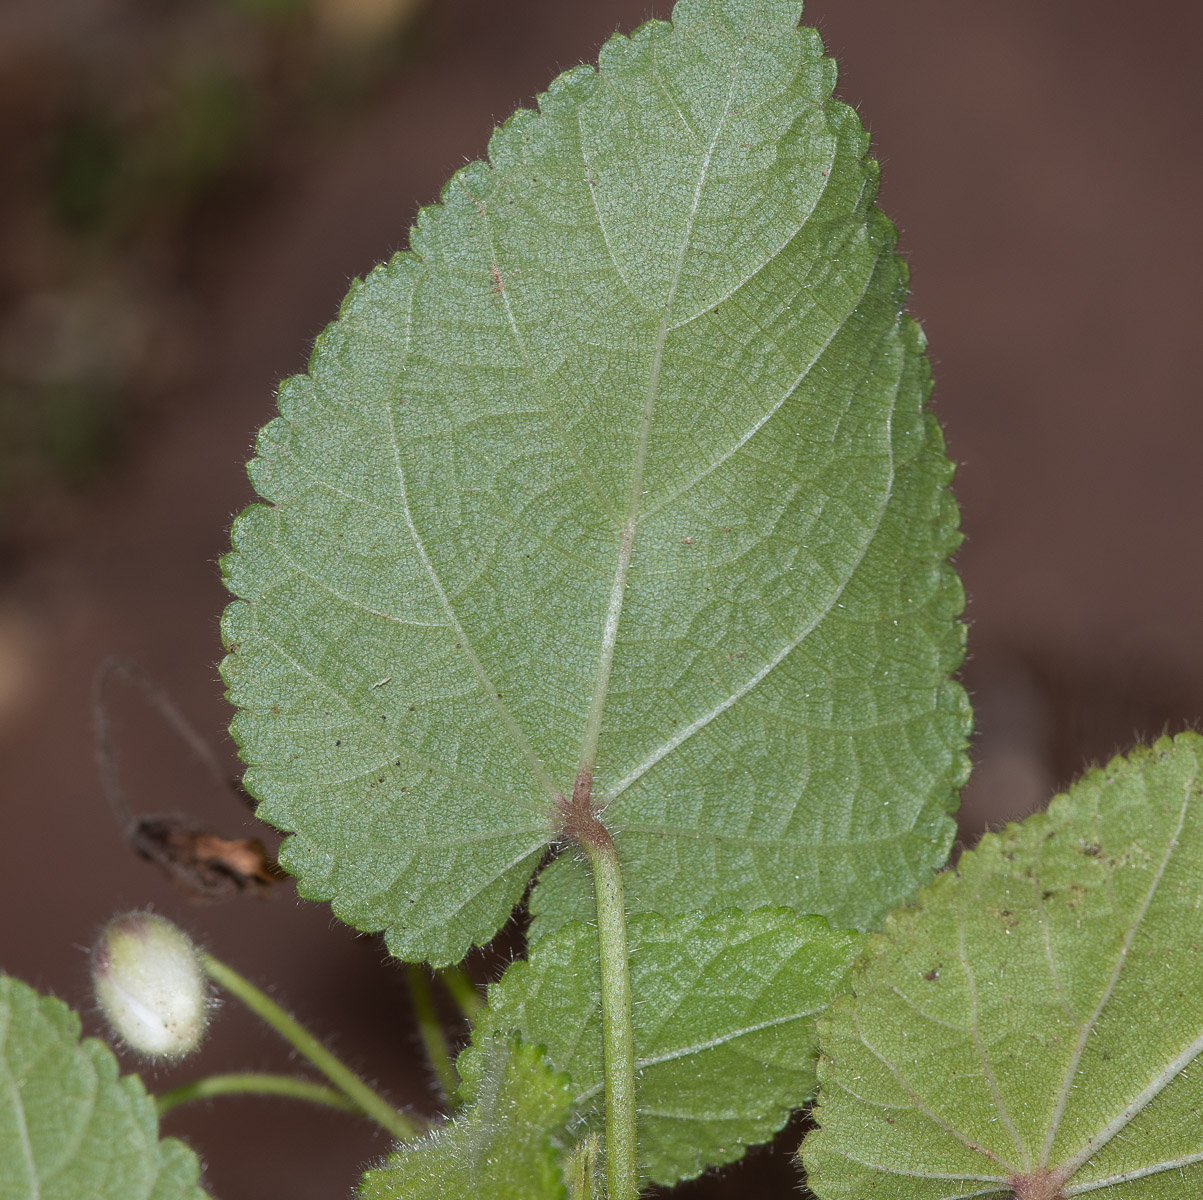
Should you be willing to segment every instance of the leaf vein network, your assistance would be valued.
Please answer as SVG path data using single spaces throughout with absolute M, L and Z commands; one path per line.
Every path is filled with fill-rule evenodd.
M 1043 885 L 1041 873 L 1041 857 L 1044 849 L 1042 844 L 1037 846 L 1034 852 L 1034 863 L 1030 882 L 1034 893 L 1034 900 L 1044 948 L 1045 956 L 1054 987 L 1066 1015 L 1075 1025 L 1080 1024 L 1080 1020 L 1074 1012 L 1066 994 L 1052 945 L 1050 927 L 1043 895 Z
M 694 477 L 641 514 L 640 520 L 646 519 L 675 502 L 712 474 L 738 453 L 781 409 L 792 397 L 805 381 L 847 323 L 866 294 L 872 281 L 871 272 L 855 303 L 834 326 L 830 334 L 784 392 L 737 440 L 734 444 Z
M 461 775 L 435 760 L 429 759 L 404 744 L 391 743 L 389 751 L 390 756 L 401 755 L 430 773 L 453 783 L 465 785 L 513 802 L 517 806 L 529 809 L 530 805 L 511 794 L 481 783 L 478 778 Z M 273 649 L 299 672 L 318 684 L 339 702 L 363 729 L 372 735 L 372 741 L 379 745 L 378 730 L 336 688 L 309 670 L 274 640 L 261 632 L 263 643 Z M 392 763 L 391 757 L 387 762 L 371 769 L 366 769 L 348 777 L 330 781 L 323 781 L 326 786 L 334 786 L 367 776 Z
M 953 1137 L 969 1150 L 997 1163 L 1011 1174 L 1015 1174 L 1015 1167 L 992 1151 L 976 1142 L 932 1110 L 922 1101 L 900 1070 L 865 1037 L 858 1014 L 854 1009 L 853 1016 L 858 1038 L 872 1056 L 882 1064 L 909 1098 L 913 1106 L 946 1133 Z
M 1109 1189 L 1122 1184 L 1166 1171 L 1179 1170 L 1203 1161 L 1203 1150 L 1173 1159 L 1134 1169 L 1101 1179 L 1082 1183 L 1076 1185 L 1070 1184 L 1063 1186 L 1062 1193 L 1066 1198 L 1104 1189 Z
M 595 189 L 595 180 L 584 142 L 584 132 L 581 120 L 581 109 L 577 109 L 578 144 L 585 169 L 585 183 L 589 193 L 601 236 L 615 273 L 630 297 L 640 309 L 644 309 L 642 303 L 631 287 L 617 260 L 598 202 Z
M 789 234 L 780 245 L 752 270 L 729 287 L 727 291 L 701 309 L 669 327 L 669 332 L 675 332 L 685 328 L 723 305 L 767 269 L 775 263 L 781 254 L 806 228 L 822 200 L 830 180 L 830 171 L 835 159 L 834 145 L 827 161 L 828 169 L 823 175 L 823 181 L 810 209 L 802 220 Z M 827 264 L 829 270 L 833 269 L 836 262 L 832 261 Z
M 841 1148 L 838 1152 L 841 1157 L 875 1171 L 887 1174 L 919 1179 L 946 1180 L 952 1182 L 980 1182 L 998 1185 L 987 1189 L 950 1197 L 941 1197 L 940 1200 L 965 1200 L 969 1197 L 995 1195 L 1001 1189 L 1009 1190 L 1009 1178 L 1000 1176 L 910 1170 L 894 1166 L 886 1167 L 851 1154 L 845 1149 Z
M 61 1148 L 57 1164 L 50 1170 L 44 1170 L 39 1174 L 38 1183 L 39 1187 L 48 1183 L 73 1163 L 83 1144 L 89 1125 L 96 1114 L 100 1088 L 100 1081 L 93 1061 L 89 1055 L 88 1062 L 88 1077 L 91 1087 L 86 1111 L 79 1114 L 74 1124 L 70 1146 Z M 147 1183 L 143 1196 L 149 1195 L 156 1179 L 152 1178 Z M 76 1053 L 83 1053 L 84 1049 L 81 1045 Z
M 581 453 L 579 445 L 563 422 L 557 405 L 553 403 L 547 391 L 546 382 L 541 372 L 536 369 L 517 323 L 502 275 L 495 244 L 492 223 L 485 203 L 466 193 L 474 201 L 485 228 L 492 268 L 497 282 L 495 290 L 499 295 L 507 320 L 507 324 L 513 338 L 526 374 L 537 390 L 541 401 L 540 411 L 548 416 L 564 449 L 573 461 L 578 472 L 601 509 L 610 517 L 616 527 L 621 527 L 621 520 L 602 491 L 595 476 Z
M 397 479 L 403 506 L 403 516 L 421 562 L 452 625 L 489 704 L 493 707 L 528 765 L 538 785 L 554 804 L 559 790 L 507 705 L 498 696 L 498 690 L 489 677 L 454 611 L 449 598 L 436 571 L 414 522 L 408 500 L 408 493 L 400 453 L 393 414 L 390 407 L 387 413 Z
M 38 1170 L 29 1133 L 21 1089 L 11 1072 L 6 1072 L 8 1076 L 8 1090 L 12 1099 L 13 1111 L 21 1154 L 27 1169 L 30 1188 L 28 1200 L 41 1200 L 41 1188 Z
M 443 913 L 458 914 L 465 909 L 485 891 L 519 864 L 536 852 L 541 852 L 546 844 L 547 830 L 541 830 L 538 841 L 523 849 L 508 862 L 481 874 L 482 881 L 469 891 L 455 894 L 456 903 Z M 385 885 L 376 889 L 368 895 L 383 896 L 392 891 L 402 877 L 405 867 L 400 867 Z M 456 837 L 451 844 L 456 846 L 471 839 Z M 446 923 L 447 919 L 446 915 L 440 915 L 438 919 L 439 924 Z
M 300 566 L 279 541 L 273 540 L 272 544 L 296 574 L 309 580 L 328 595 L 362 612 L 402 626 L 418 628 L 447 629 L 448 625 L 443 622 L 425 622 L 403 618 L 375 608 L 340 591 L 327 581 Z
M 575 564 L 591 573 L 602 574 L 596 563 L 584 559 L 538 530 L 523 523 L 520 515 L 510 514 L 510 528 L 520 529 L 523 535 L 553 551 L 564 559 Z M 305 468 L 297 456 L 289 451 L 289 455 L 296 468 L 317 485 L 335 493 L 354 503 L 371 508 L 387 516 L 404 519 L 404 513 L 400 510 L 386 507 L 359 495 L 341 489 Z M 480 490 L 465 488 L 466 493 Z
M 324 787 L 337 787 L 376 775 L 381 771 L 395 769 L 397 756 L 401 756 L 422 769 L 451 783 L 468 786 L 477 791 L 522 806 L 523 800 L 509 792 L 481 782 L 478 778 L 462 774 L 436 761 L 428 758 L 404 744 L 392 744 L 389 749 L 390 757 L 370 767 L 357 771 L 350 775 L 332 779 L 323 778 L 317 781 Z M 376 734 L 373 724 L 352 710 L 353 714 L 365 730 Z M 456 835 L 461 840 L 470 840 L 469 835 Z
M 760 669 L 722 701 L 668 739 L 606 793 L 606 802 L 610 802 L 634 784 L 660 761 L 750 693 L 805 640 L 834 609 L 875 541 L 893 492 L 895 476 L 892 430 L 893 406 L 886 421 L 885 442 L 889 448 L 887 478 L 882 498 L 870 530 L 846 575 L 822 609 Z
M 698 136 L 686 118 L 680 106 L 673 96 L 659 71 L 653 57 L 650 73 L 663 94 L 670 104 L 693 141 L 698 141 Z
M 968 955 L 966 947 L 964 911 L 958 912 L 958 957 L 965 974 L 965 979 L 971 1002 L 972 1018 L 969 1032 L 988 1087 L 990 1091 L 994 1108 L 1020 1156 L 1025 1173 L 1031 1170 L 1030 1155 L 1016 1127 L 1002 1095 L 986 1048 L 981 1036 L 979 999 L 975 972 Z
M 641 1071 L 647 1068 L 699 1054 L 715 1049 L 741 1038 L 759 1032 L 813 1017 L 825 1006 L 821 1004 L 809 1009 L 784 1015 L 761 1022 L 731 1030 L 715 1038 L 646 1057 L 636 1059 L 636 1070 Z M 603 1090 L 604 1082 L 595 1084 L 577 1095 L 576 1104 L 584 1103 Z
M 1040 1166 L 1047 1167 L 1052 1148 L 1071 1093 L 1085 1047 L 1118 983 L 1130 948 L 1138 930 L 1154 899 L 1184 826 L 1198 769 L 1197 761 L 1187 780 L 1176 826 L 1144 898 L 1122 940 L 1116 963 L 1097 1006 L 1084 1024 L 1062 1082 L 1041 1155 Z M 1093 1138 L 1064 1164 L 1075 1170 L 1124 1127 L 1137 1114 L 1133 1112 L 1121 1124 L 1111 1123 L 1104 1139 Z M 1163 1089 L 1170 1081 L 1171 1075 L 1160 1084 Z
M 620 832 L 689 838 L 718 843 L 728 843 L 738 846 L 761 847 L 779 852 L 786 848 L 800 853 L 826 849 L 866 848 L 882 845 L 895 845 L 898 837 L 890 835 L 874 838 L 858 837 L 852 842 L 832 840 L 815 841 L 783 847 L 781 835 L 763 836 L 730 833 L 720 830 L 699 830 L 687 826 L 675 827 L 660 823 L 630 822 L 623 821 Z
M 915 1001 L 900 989 L 897 985 L 891 984 L 889 989 L 921 1018 L 931 1023 L 954 1032 L 963 1033 L 970 1033 L 969 1028 L 936 1017 L 925 1010 Z

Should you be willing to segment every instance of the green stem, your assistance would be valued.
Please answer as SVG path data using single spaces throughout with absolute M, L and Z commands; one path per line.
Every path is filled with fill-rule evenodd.
M 427 974 L 422 966 L 410 963 L 407 967 L 407 975 L 421 1039 L 437 1081 L 448 1101 L 454 1096 L 458 1087 L 458 1077 L 454 1068 L 448 1043 L 435 1011 Z
M 479 1011 L 485 1004 L 479 990 L 469 977 L 461 968 L 455 966 L 441 969 L 437 973 L 438 977 L 457 1004 L 466 1020 L 471 1023 Z
M 236 997 L 277 1032 L 331 1081 L 357 1108 L 400 1140 L 411 1140 L 419 1133 L 418 1126 L 394 1108 L 359 1078 L 293 1018 L 263 992 L 234 970 L 203 950 L 200 956 L 205 970 L 215 982 Z
M 202 1099 L 226 1095 L 249 1094 L 283 1096 L 360 1114 L 362 1110 L 341 1092 L 325 1085 L 287 1075 L 263 1073 L 228 1073 L 207 1076 L 179 1086 L 157 1096 L 155 1102 L 160 1116 L 183 1104 Z
M 596 1164 L 601 1152 L 597 1133 L 591 1133 L 574 1149 L 568 1160 L 564 1173 L 569 1186 L 569 1200 L 600 1200 L 596 1188 Z
M 620 866 L 614 846 L 608 835 L 600 842 L 582 842 L 590 861 L 594 883 L 600 949 L 602 1025 L 604 1061 L 605 1155 L 606 1200 L 633 1200 L 638 1194 L 638 1168 L 636 1131 L 635 1062 L 624 899 Z

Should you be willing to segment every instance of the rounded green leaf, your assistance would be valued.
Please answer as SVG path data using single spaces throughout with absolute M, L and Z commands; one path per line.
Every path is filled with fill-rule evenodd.
M 41 996 L 23 982 L 0 974 L 0 1197 L 16 1200 L 205 1200 L 198 1183 L 199 1165 L 191 1149 L 173 1139 L 159 1140 L 156 1108 L 137 1076 L 120 1076 L 112 1051 L 96 1038 L 80 1040 L 80 1019 L 58 999 Z
M 822 1200 L 944 1200 L 972 1196 L 1054 1200 L 1095 1193 L 1120 1200 L 1171 1200 L 1203 1191 L 1203 1072 L 1191 1067 L 1203 1047 L 1203 737 L 1185 733 L 1091 772 L 1041 814 L 990 836 L 921 894 L 917 906 L 892 915 L 854 970 L 851 990 L 820 1020 L 820 1128 L 801 1148 L 810 1187 Z
M 494 934 L 560 833 L 560 799 L 587 785 L 618 845 L 631 910 L 674 912 L 785 903 L 843 926 L 868 927 L 923 882 L 947 854 L 969 716 L 963 693 L 948 680 L 962 655 L 961 588 L 945 560 L 958 541 L 939 429 L 924 408 L 929 386 L 919 327 L 900 315 L 907 283 L 890 224 L 871 206 L 878 174 L 856 115 L 830 98 L 835 69 L 792 0 L 681 0 L 671 23 L 653 22 L 604 46 L 597 69 L 573 69 L 493 135 L 489 162 L 466 166 L 413 228 L 410 249 L 354 287 L 302 375 L 282 385 L 279 416 L 261 432 L 250 475 L 265 502 L 240 516 L 224 571 L 239 600 L 226 611 L 224 675 L 239 713 L 233 725 L 263 817 L 289 833 L 282 859 L 302 888 L 362 929 L 383 929 L 394 954 L 446 963 Z M 591 910 L 582 870 L 566 857 L 535 890 L 539 934 Z
M 815 1091 L 815 1017 L 840 989 L 861 943 L 860 935 L 830 930 L 820 917 L 800 917 L 788 909 L 763 909 L 752 913 L 730 912 L 707 917 L 696 914 L 666 918 L 648 914 L 631 918 L 629 933 L 641 1167 L 651 1181 L 668 1184 L 741 1157 L 747 1146 L 768 1140 Z M 596 927 L 572 923 L 537 943 L 528 961 L 515 963 L 489 991 L 489 1004 L 478 1025 L 485 1036 L 519 1032 L 524 1040 L 543 1046 L 550 1062 L 572 1078 L 573 1109 L 591 1128 L 601 1129 L 604 1078 Z M 471 1049 L 461 1059 L 471 1071 L 480 1052 Z

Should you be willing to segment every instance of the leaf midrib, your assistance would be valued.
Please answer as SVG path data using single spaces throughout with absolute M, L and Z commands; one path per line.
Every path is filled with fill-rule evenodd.
M 760 10 L 759 2 L 754 9 L 731 74 L 731 81 L 725 103 L 702 161 L 684 233 L 657 328 L 628 500 L 626 521 L 620 534 L 616 568 L 604 625 L 596 681 L 587 717 L 577 771 L 577 779 L 591 775 L 596 759 L 603 715 L 608 694 L 614 655 L 642 498 L 642 490 L 654 413 L 673 305 L 692 238 L 699 205 L 713 156 L 727 122 L 740 74 L 748 40 Z

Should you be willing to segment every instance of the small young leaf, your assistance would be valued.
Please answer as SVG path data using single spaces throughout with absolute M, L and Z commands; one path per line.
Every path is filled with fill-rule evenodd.
M 630 931 L 640 1150 L 645 1174 L 656 1183 L 671 1183 L 740 1157 L 748 1145 L 767 1140 L 814 1093 L 815 1015 L 836 995 L 861 944 L 859 935 L 829 930 L 821 918 L 799 917 L 787 909 L 764 909 L 751 913 L 730 912 L 705 918 L 695 914 L 669 918 L 647 915 L 631 918 Z M 573 1108 L 595 1128 L 601 1128 L 603 1076 L 596 928 L 572 923 L 539 942 L 527 962 L 516 962 L 489 992 L 489 1005 L 478 1028 L 493 1035 L 519 1031 L 524 1039 L 544 1045 L 549 1061 L 572 1077 Z M 470 1071 L 478 1053 L 471 1049 L 461 1057 Z
M 810 1187 L 823 1200 L 921 1200 L 1015 1194 L 1025 1200 L 1052 1200 L 1096 1193 L 1120 1200 L 1168 1200 L 1203 1193 L 1203 1072 L 1189 1068 L 1203 1047 L 1203 779 L 1203 737 L 1185 733 L 1091 772 L 1041 814 L 991 836 L 920 895 L 917 907 L 893 914 L 853 972 L 853 989 L 820 1020 L 820 1128 L 801 1148 Z
M 199 1165 L 193 1151 L 175 1139 L 159 1140 L 155 1105 L 136 1076 L 119 1076 L 118 1064 L 109 1048 L 95 1038 L 80 1040 L 80 1019 L 58 999 L 41 996 L 26 984 L 0 974 L 0 1196 L 12 1200 L 205 1200 L 198 1183 Z
M 653 22 L 604 46 L 597 69 L 572 69 L 493 135 L 489 162 L 466 166 L 411 231 L 411 248 L 355 286 L 315 348 L 307 375 L 287 381 L 249 469 L 264 500 L 238 518 L 224 569 L 237 601 L 226 611 L 224 676 L 239 713 L 233 725 L 263 817 L 291 834 L 280 859 L 311 895 L 363 930 L 383 930 L 394 955 L 447 964 L 503 925 L 548 847 L 564 834 L 567 797 L 601 810 L 618 846 L 630 910 L 676 912 L 785 903 L 847 927 L 868 927 L 923 882 L 947 855 L 969 717 L 962 690 L 948 679 L 962 657 L 961 588 L 945 560 L 959 539 L 939 429 L 923 408 L 930 387 L 919 328 L 900 316 L 907 284 L 890 223 L 872 207 L 878 173 L 856 114 L 830 98 L 835 72 L 796 0 L 680 0 L 671 23 Z M 534 895 L 540 933 L 592 910 L 584 871 L 564 857 Z
M 571 1095 L 567 1078 L 552 1071 L 536 1048 L 493 1038 L 474 1056 L 475 1074 L 464 1082 L 472 1103 L 466 1112 L 414 1144 L 391 1154 L 383 1166 L 366 1172 L 358 1192 L 360 1200 L 474 1200 L 480 1197 L 521 1197 L 525 1200 L 559 1200 L 567 1195 L 556 1138 L 569 1114 Z

